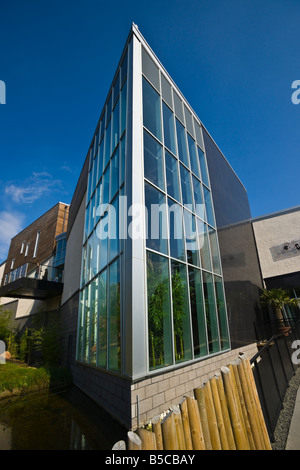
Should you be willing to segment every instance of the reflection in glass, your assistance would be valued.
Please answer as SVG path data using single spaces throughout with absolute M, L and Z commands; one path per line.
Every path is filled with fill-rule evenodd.
M 206 224 L 200 219 L 196 218 L 197 227 L 198 233 L 198 240 L 200 251 L 201 264 L 202 268 L 211 271 L 211 267 L 210 250 Z
M 107 280 L 107 272 L 105 269 L 99 276 L 99 280 L 98 285 L 99 289 L 98 300 L 98 365 L 101 367 L 106 367 L 107 363 L 107 286 L 106 288 Z
M 186 254 L 187 262 L 196 266 L 200 266 L 199 255 L 199 248 L 198 244 L 195 217 L 192 213 L 184 209 L 184 218 L 185 234 Z
M 166 203 L 164 194 L 145 181 L 145 194 L 146 216 L 146 232 L 147 234 L 146 247 L 165 254 L 167 254 L 168 249 L 167 244 L 168 233 L 167 230 L 167 222 Z
M 113 259 L 119 252 L 119 199 L 117 196 L 111 204 L 109 210 L 109 261 Z
M 161 113 L 161 109 L 160 96 L 148 82 L 144 77 L 143 79 L 143 122 L 145 127 L 156 137 L 161 141 L 162 139 L 162 132 Z
M 221 266 L 219 253 L 217 237 L 216 231 L 210 227 L 208 227 L 210 244 L 211 250 L 212 259 L 213 271 L 218 274 L 221 274 Z
M 219 341 L 217 318 L 216 309 L 215 296 L 213 280 L 212 275 L 203 271 L 203 282 L 206 316 L 207 332 L 208 338 L 209 352 L 211 353 L 216 352 L 220 350 Z
M 163 112 L 164 134 L 164 145 L 174 154 L 176 154 L 175 131 L 174 124 L 174 117 L 173 113 L 168 106 L 164 103 L 163 104 Z
M 84 362 L 88 362 L 89 356 L 89 341 L 90 319 L 90 284 L 85 288 L 84 303 L 84 311 L 83 338 L 83 354 L 82 361 Z
M 222 278 L 218 277 L 219 276 L 214 276 L 216 296 L 217 308 L 219 322 L 220 334 L 221 350 L 228 349 L 230 345 L 229 342 L 228 324 L 227 323 L 226 306 L 224 292 Z
M 191 359 L 192 354 L 191 347 L 191 334 L 190 323 L 189 306 L 188 293 L 187 280 L 186 265 L 175 260 L 171 260 L 172 297 L 173 315 L 174 342 L 175 358 L 175 362 L 185 361 Z
M 178 146 L 178 155 L 180 160 L 188 167 L 189 167 L 189 161 L 187 147 L 186 137 L 186 133 L 185 129 L 180 122 L 176 119 L 177 140 Z
M 120 371 L 121 367 L 121 346 L 120 323 L 120 283 L 119 260 L 118 258 L 114 263 L 110 265 L 109 272 L 109 290 L 108 327 L 109 331 L 108 342 L 108 368 L 111 370 Z
M 95 278 L 91 284 L 91 319 L 90 342 L 90 354 L 89 363 L 96 364 L 97 356 L 97 340 L 98 342 L 97 333 L 97 325 L 98 303 L 98 278 Z
M 175 199 L 180 202 L 181 200 L 180 194 L 179 177 L 178 162 L 176 158 L 174 157 L 166 150 L 165 153 L 166 176 L 167 187 L 167 191 L 168 195 L 169 195 Z
M 209 187 L 208 171 L 207 168 L 205 155 L 202 150 L 198 147 L 198 153 L 201 171 L 201 175 L 203 183 L 207 186 Z
M 111 160 L 110 169 L 110 176 L 111 180 L 110 185 L 110 196 L 109 200 L 111 201 L 113 199 L 119 188 L 119 150 L 117 149 Z
M 169 235 L 170 252 L 170 256 L 174 258 L 179 259 L 184 261 L 185 259 L 184 237 L 183 224 L 183 216 L 182 207 L 176 203 L 172 200 L 168 198 L 169 229 L 170 237 Z
M 119 121 L 120 123 L 119 114 L 119 101 L 118 101 L 114 109 L 113 114 L 113 120 L 112 139 L 112 154 L 119 141 Z
M 195 357 L 204 356 L 208 354 L 207 348 L 205 315 L 203 293 L 201 275 L 201 270 L 188 266 L 189 278 L 189 285 L 190 299 L 191 311 L 192 325 L 193 337 L 194 353 Z
M 144 131 L 144 176 L 150 181 L 162 189 L 164 189 L 164 177 L 163 156 L 163 152 L 162 147 L 148 132 Z
M 120 135 L 122 136 L 123 133 L 126 127 L 126 113 L 127 95 L 127 81 L 126 81 L 123 86 L 123 87 L 121 91 L 121 124 Z
M 195 141 L 193 140 L 189 134 L 187 134 L 188 138 L 188 145 L 192 172 L 198 177 L 200 178 L 200 173 L 198 159 Z
M 205 209 L 203 199 L 202 190 L 202 186 L 199 180 L 193 175 L 192 174 L 193 190 L 195 205 L 195 211 L 196 215 L 204 220 L 205 215 Z
M 193 197 L 191 181 L 191 173 L 182 165 L 180 165 L 181 184 L 182 196 L 182 201 L 183 205 L 185 205 L 192 211 L 194 211 Z
M 206 211 L 206 215 L 207 221 L 210 225 L 215 226 L 215 221 L 213 211 L 212 201 L 211 192 L 204 186 L 203 185 L 204 198 Z
M 104 159 L 104 168 L 106 167 L 109 161 L 111 154 L 111 119 L 106 129 L 104 138 L 105 140 Z
M 168 259 L 157 254 L 147 251 L 147 282 L 148 326 L 149 362 L 150 369 L 154 369 L 172 364 L 172 338 L 171 317 L 170 296 L 169 273 L 169 266 Z

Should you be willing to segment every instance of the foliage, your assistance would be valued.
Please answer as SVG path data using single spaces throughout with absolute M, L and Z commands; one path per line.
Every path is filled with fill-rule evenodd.
M 12 391 L 17 388 L 21 392 L 26 392 L 32 390 L 37 387 L 40 389 L 48 387 L 50 382 L 50 375 L 48 371 L 44 368 L 37 368 L 26 367 L 21 362 L 21 364 L 10 362 L 5 363 L 0 366 L 0 392 L 7 390 Z
M 261 295 L 261 299 L 262 305 L 267 306 L 274 308 L 275 312 L 276 319 L 282 321 L 283 319 L 283 314 L 282 312 L 285 305 L 289 305 L 292 306 L 297 307 L 297 303 L 296 299 L 291 298 L 285 290 L 281 288 L 274 288 L 270 290 L 265 289 Z
M 0 305 L 0 340 L 4 341 L 6 343 L 11 335 L 16 334 L 16 327 L 13 322 L 13 315 L 11 311 L 9 310 L 5 310 L 3 305 Z

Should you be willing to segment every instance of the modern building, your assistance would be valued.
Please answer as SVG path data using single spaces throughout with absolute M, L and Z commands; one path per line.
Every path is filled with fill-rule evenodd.
M 60 313 L 64 331 L 65 362 L 72 370 L 74 383 L 122 423 L 130 428 L 162 412 L 172 403 L 177 403 L 221 367 L 226 364 L 242 350 L 250 356 L 257 351 L 253 322 L 262 318 L 259 297 L 263 284 L 258 259 L 246 190 L 203 124 L 141 34 L 137 26 L 133 24 L 91 141 L 70 207 L 66 244 L 64 283 Z
M 50 314 L 54 312 L 58 313 L 63 289 L 63 274 L 66 232 L 68 222 L 69 204 L 58 203 L 44 214 L 15 236 L 11 241 L 6 261 L 0 266 L 1 282 L 0 293 L 1 301 L 14 315 L 21 328 L 29 325 L 33 315 L 39 313 Z
M 288 291 L 290 297 L 298 299 L 300 304 L 300 206 L 277 212 L 253 219 L 253 225 L 264 285 L 266 289 L 282 288 Z M 299 316 L 299 312 L 287 306 L 285 308 L 287 317 Z

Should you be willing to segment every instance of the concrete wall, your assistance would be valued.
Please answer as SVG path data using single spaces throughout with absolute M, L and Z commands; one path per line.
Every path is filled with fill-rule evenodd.
M 262 275 L 264 279 L 271 277 L 284 275 L 296 272 L 300 270 L 300 251 L 295 246 L 296 241 L 300 244 L 300 207 L 293 209 L 273 214 L 272 215 L 256 219 L 252 222 L 261 266 Z

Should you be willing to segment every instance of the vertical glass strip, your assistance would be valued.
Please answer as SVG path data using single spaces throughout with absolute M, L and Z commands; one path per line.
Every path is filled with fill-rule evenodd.
M 205 304 L 206 314 L 206 322 L 207 326 L 208 338 L 209 352 L 212 353 L 216 352 L 220 350 L 218 329 L 217 314 L 216 310 L 215 293 L 212 275 L 203 271 L 203 283 Z
M 109 266 L 109 282 L 108 325 L 109 329 L 108 334 L 108 352 L 109 350 L 108 359 L 108 367 L 110 370 L 119 371 L 121 370 L 121 340 L 120 309 L 120 278 L 119 259 Z
M 201 274 L 201 270 L 188 266 L 189 278 L 189 282 L 190 302 L 191 308 L 192 328 L 193 334 L 194 356 L 197 357 L 204 356 L 208 354 L 207 346 L 206 329 L 204 302 L 202 285 Z

